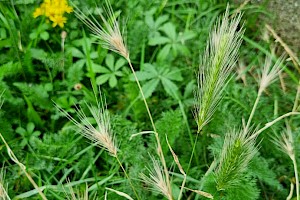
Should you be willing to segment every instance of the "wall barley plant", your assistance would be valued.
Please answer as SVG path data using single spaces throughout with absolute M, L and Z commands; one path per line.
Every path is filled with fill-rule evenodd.
M 289 157 L 292 161 L 294 168 L 295 179 L 296 189 L 297 200 L 299 200 L 300 199 L 299 190 L 299 181 L 297 164 L 295 150 L 295 143 L 293 138 L 293 134 L 290 126 L 287 122 L 286 127 L 286 131 L 282 132 L 280 136 L 274 137 L 273 142 L 282 152 L 289 156 Z
M 242 42 L 242 36 L 244 32 L 243 26 L 239 27 L 239 24 L 241 19 L 241 15 L 238 15 L 229 20 L 229 8 L 228 6 L 225 15 L 218 22 L 210 35 L 209 41 L 206 47 L 206 51 L 201 60 L 197 79 L 198 87 L 195 93 L 195 109 L 194 113 L 198 127 L 198 132 L 200 132 L 205 125 L 210 121 L 222 97 L 222 91 L 223 91 L 237 59 L 239 48 Z
M 122 164 L 118 156 L 118 148 L 112 131 L 110 121 L 110 117 L 106 106 L 106 102 L 100 95 L 100 100 L 95 96 L 97 107 L 94 107 L 91 105 L 86 104 L 93 118 L 96 122 L 96 126 L 92 125 L 89 119 L 84 112 L 80 106 L 76 113 L 79 119 L 79 122 L 75 119 L 67 112 L 58 105 L 56 103 L 55 105 L 57 108 L 59 110 L 79 129 L 79 133 L 91 141 L 93 144 L 105 149 L 111 156 L 115 157 L 117 161 L 124 173 L 126 178 L 127 178 L 132 189 L 137 199 L 140 199 L 131 181 L 131 180 Z M 101 91 L 100 94 L 101 95 Z
M 233 130 L 226 134 L 224 142 L 219 160 L 219 164 L 215 173 L 216 187 L 218 191 L 229 189 L 240 184 L 240 179 L 245 176 L 245 173 L 248 165 L 257 152 L 257 148 L 255 146 L 256 138 L 249 139 L 250 133 L 244 130 L 237 131 Z

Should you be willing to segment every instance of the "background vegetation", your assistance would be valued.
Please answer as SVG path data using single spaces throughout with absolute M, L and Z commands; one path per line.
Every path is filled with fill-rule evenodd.
M 75 192 L 83 194 L 87 190 L 90 198 L 103 199 L 123 199 L 128 197 L 121 196 L 114 191 L 124 192 L 136 200 L 131 184 L 141 199 L 164 199 L 163 195 L 141 180 L 141 173 L 148 175 L 152 165 L 149 154 L 156 155 L 157 145 L 153 132 L 130 137 L 134 134 L 153 130 L 139 90 L 126 60 L 117 54 L 102 47 L 91 34 L 89 29 L 72 12 L 63 14 L 68 19 L 62 24 L 53 24 L 59 19 L 51 20 L 44 16 L 33 17 L 34 10 L 41 5 L 42 1 L 24 0 L 0 1 L 0 92 L 3 103 L 0 112 L 0 132 L 7 143 L 0 139 L 0 165 L 5 173 L 5 178 L 0 180 L 11 199 L 40 199 L 41 197 L 21 168 L 11 157 L 7 148 L 8 144 L 16 157 L 48 199 L 65 199 L 70 192 L 67 188 L 71 185 Z M 225 148 L 224 141 L 232 139 L 247 122 L 256 99 L 264 64 L 266 57 L 271 57 L 274 63 L 278 60 L 283 50 L 274 41 L 273 35 L 258 20 L 259 16 L 272 17 L 262 6 L 230 4 L 229 11 L 231 15 L 240 11 L 244 12 L 239 28 L 244 24 L 245 31 L 237 62 L 234 67 L 227 85 L 223 91 L 223 97 L 210 122 L 198 134 L 198 127 L 193 114 L 195 102 L 194 93 L 198 87 L 196 74 L 202 61 L 209 35 L 219 16 L 224 14 L 228 2 L 219 0 L 175 0 L 169 1 L 149 0 L 111 0 L 111 4 L 115 15 L 119 16 L 121 29 L 126 25 L 124 34 L 131 61 L 141 84 L 151 111 L 160 139 L 171 179 L 172 196 L 176 200 L 180 193 L 180 187 L 184 178 L 167 144 L 169 142 L 187 176 L 182 199 L 207 199 L 200 191 L 208 192 L 216 199 L 284 199 L 288 197 L 296 199 L 297 184 L 295 163 L 299 160 L 299 116 L 292 116 L 280 121 L 260 134 L 255 143 L 246 150 L 250 152 L 258 151 L 246 166 L 237 161 L 237 165 L 244 166 L 235 178 L 235 183 L 223 188 L 216 182 L 223 170 L 219 164 L 224 151 L 232 151 Z M 265 124 L 287 113 L 298 110 L 298 92 L 299 68 L 290 59 L 282 64 L 278 80 L 272 84 L 262 93 L 249 130 L 261 129 Z M 88 105 L 96 106 L 93 86 L 100 86 L 101 94 L 105 97 L 110 118 L 110 123 L 119 148 L 118 156 L 120 163 L 105 150 L 94 145 L 79 134 L 80 129 L 66 118 L 62 112 L 54 106 L 54 103 L 77 120 L 79 106 L 88 114 Z M 96 14 L 97 10 L 105 7 L 105 2 L 88 1 L 73 1 L 83 12 Z M 282 132 L 287 133 L 287 143 L 280 143 Z M 231 163 L 243 158 L 229 157 L 234 161 L 222 161 L 224 167 L 227 162 Z M 273 141 L 278 136 L 279 145 L 284 148 L 277 148 Z M 86 116 L 95 124 L 90 113 Z M 126 178 L 122 166 L 130 178 Z

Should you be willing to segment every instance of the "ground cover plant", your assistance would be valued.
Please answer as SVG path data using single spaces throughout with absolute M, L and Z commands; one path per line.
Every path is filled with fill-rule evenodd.
M 0 161 L 0 199 L 202 199 L 299 199 L 298 165 L 299 161 L 299 59 L 284 43 L 271 26 L 257 23 L 258 17 L 272 17 L 262 6 L 252 6 L 248 1 L 240 5 L 225 1 L 196 0 L 182 1 L 142 1 L 138 0 L 122 1 L 59 1 L 55 0 L 33 1 L 0 1 Z

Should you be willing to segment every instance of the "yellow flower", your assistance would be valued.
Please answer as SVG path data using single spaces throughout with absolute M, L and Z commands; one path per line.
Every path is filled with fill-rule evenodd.
M 69 13 L 73 12 L 73 8 L 70 6 L 68 4 L 67 0 L 44 0 L 40 7 L 36 8 L 33 14 L 34 19 L 35 18 L 42 15 L 46 16 L 49 20 L 53 22 L 52 26 L 55 27 L 58 25 L 59 26 L 62 28 L 66 22 L 68 18 L 64 17 L 64 13 Z
M 39 16 L 44 15 L 45 14 L 44 10 L 40 8 L 36 8 L 36 9 L 33 14 L 33 17 L 36 18 Z
M 62 28 L 63 28 L 65 23 L 66 23 L 67 19 L 68 18 L 61 16 L 63 15 L 55 15 L 55 16 L 50 18 L 51 21 L 53 22 L 52 27 L 56 27 L 58 25 Z

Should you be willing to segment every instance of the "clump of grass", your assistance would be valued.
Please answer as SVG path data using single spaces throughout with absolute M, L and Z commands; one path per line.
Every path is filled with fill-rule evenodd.
M 237 132 L 234 130 L 226 134 L 224 142 L 221 153 L 220 158 L 219 164 L 215 173 L 216 186 L 219 191 L 228 189 L 239 184 L 240 178 L 243 177 L 249 163 L 257 152 L 257 148 L 255 146 L 256 138 L 249 139 L 250 133 L 244 130 Z
M 204 56 L 202 57 L 197 78 L 198 88 L 195 93 L 195 109 L 194 113 L 198 127 L 198 132 L 200 132 L 205 125 L 210 121 L 222 97 L 222 92 L 224 89 L 229 76 L 236 62 L 239 48 L 242 42 L 242 36 L 244 32 L 243 26 L 239 27 L 241 16 L 240 14 L 229 20 L 229 8 L 228 6 L 226 12 L 222 19 L 219 20 L 211 34 L 206 49 Z
M 101 25 L 91 14 L 91 18 L 87 17 L 84 13 L 74 6 L 76 8 L 74 11 L 77 17 L 91 30 L 94 35 L 98 40 L 100 45 L 105 48 L 109 50 L 113 51 L 124 57 L 128 62 L 130 68 L 133 74 L 143 100 L 155 135 L 157 146 L 157 153 L 161 161 L 163 167 L 164 175 L 166 178 L 167 187 L 171 189 L 169 173 L 163 153 L 158 133 L 150 110 L 143 91 L 132 64 L 129 56 L 129 52 L 126 46 L 122 35 L 120 29 L 118 21 L 113 12 L 113 10 L 108 0 L 105 0 L 106 6 L 104 9 L 104 13 L 106 14 L 106 18 L 101 14 L 103 13 L 98 13 L 102 21 L 103 25 Z

